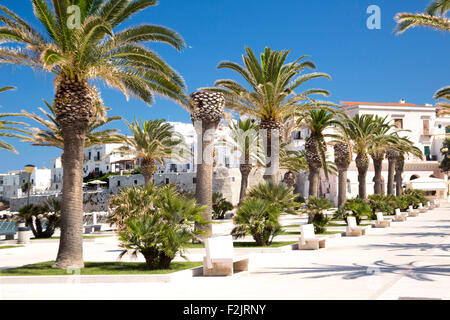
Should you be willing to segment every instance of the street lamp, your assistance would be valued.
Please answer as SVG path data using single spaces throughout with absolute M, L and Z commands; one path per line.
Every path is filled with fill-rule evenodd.
M 28 192 L 27 201 L 27 206 L 29 206 L 30 197 L 31 181 L 31 175 L 34 171 L 35 170 L 35 166 L 33 165 L 26 165 L 25 168 L 26 173 L 28 173 L 28 187 L 27 194 Z

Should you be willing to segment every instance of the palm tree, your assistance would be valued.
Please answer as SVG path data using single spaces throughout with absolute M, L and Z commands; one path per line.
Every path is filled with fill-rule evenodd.
M 241 154 L 239 167 L 241 175 L 240 204 L 245 197 L 248 185 L 248 178 L 250 173 L 253 168 L 254 164 L 263 164 L 263 159 L 262 161 L 263 153 L 259 142 L 258 127 L 251 119 L 242 120 L 240 118 L 237 123 L 230 124 L 232 143 L 228 144 L 234 149 Z
M 284 176 L 283 182 L 287 184 L 290 187 L 294 187 L 296 178 L 296 174 L 302 171 L 308 171 L 308 164 L 306 158 L 306 150 L 288 150 L 286 143 L 282 143 L 280 151 L 280 168 L 287 170 Z
M 190 158 L 190 152 L 184 143 L 184 138 L 173 130 L 173 126 L 163 120 L 150 120 L 142 122 L 135 119 L 132 123 L 125 121 L 133 136 L 134 137 L 123 137 L 123 141 L 127 144 L 113 150 L 112 153 L 118 152 L 131 155 L 140 160 L 142 173 L 144 177 L 146 186 L 153 182 L 153 178 L 157 165 L 163 165 L 163 159 L 170 159 L 176 161 L 184 160 Z
M 421 26 L 426 27 L 430 27 L 437 30 L 450 31 L 450 20 L 446 17 L 446 13 L 450 10 L 450 0 L 438 0 L 432 2 L 427 9 L 425 13 L 399 13 L 394 17 L 397 21 L 397 34 L 400 34 L 413 27 Z
M 183 105 L 187 105 L 187 98 L 183 92 L 185 85 L 181 77 L 162 59 L 153 51 L 143 46 L 147 42 L 153 41 L 166 43 L 180 51 L 184 46 L 184 42 L 176 32 L 161 26 L 146 24 L 134 27 L 125 27 L 124 23 L 137 13 L 157 4 L 157 0 L 141 0 L 137 1 L 121 0 L 77 0 L 80 11 L 79 27 L 68 23 L 71 17 L 67 12 L 73 1 L 67 0 L 52 0 L 50 6 L 45 0 L 32 0 L 35 17 L 39 20 L 46 34 L 42 34 L 5 6 L 0 6 L 2 26 L 0 30 L 0 63 L 18 64 L 53 73 L 56 93 L 53 102 L 56 120 L 61 126 L 64 141 L 62 214 L 60 245 L 54 268 L 83 267 L 82 208 L 82 171 L 86 131 L 92 120 L 97 116 L 96 101 L 100 100 L 97 90 L 92 84 L 92 80 L 100 80 L 124 93 L 127 98 L 131 95 L 151 104 L 154 100 L 154 94 L 168 97 Z M 15 47 L 5 46 L 6 43 L 14 43 Z
M 28 118 L 33 120 L 38 124 L 45 128 L 30 128 L 27 133 L 27 136 L 22 139 L 22 141 L 32 143 L 33 146 L 39 146 L 56 147 L 62 150 L 64 149 L 64 139 L 62 135 L 62 127 L 56 120 L 54 107 L 44 100 L 44 102 L 49 110 L 49 112 L 42 108 L 38 109 L 44 114 L 45 118 L 33 113 L 22 110 L 22 113 L 16 114 L 12 114 L 15 116 Z M 117 129 L 108 129 L 98 130 L 102 127 L 114 121 L 123 119 L 119 116 L 107 117 L 105 113 L 102 117 L 96 118 L 90 123 L 86 130 L 85 141 L 85 147 L 89 147 L 94 145 L 110 143 L 118 143 L 122 142 L 123 136 L 119 134 Z M 105 108 L 105 112 L 110 108 Z
M 310 61 L 302 61 L 306 56 L 301 57 L 290 63 L 285 63 L 290 50 L 274 51 L 270 48 L 266 47 L 259 60 L 250 48 L 246 47 L 243 57 L 244 66 L 229 61 L 221 62 L 217 68 L 222 69 L 230 69 L 242 76 L 251 89 L 247 90 L 244 86 L 233 80 L 225 79 L 216 81 L 215 87 L 201 89 L 203 90 L 219 92 L 223 93 L 226 99 L 227 108 L 236 110 L 243 114 L 259 119 L 259 128 L 266 132 L 266 145 L 265 149 L 266 161 L 266 171 L 264 179 L 276 182 L 279 164 L 279 138 L 283 120 L 302 110 L 311 110 L 317 106 L 307 97 L 314 94 L 329 95 L 328 91 L 320 89 L 310 89 L 296 95 L 295 90 L 311 79 L 324 77 L 330 79 L 329 75 L 317 72 L 306 74 L 302 74 L 306 68 L 315 69 L 314 63 Z
M 319 197 L 319 184 L 320 170 L 323 169 L 326 177 L 328 180 L 327 156 L 326 158 L 327 146 L 325 140 L 326 137 L 337 137 L 334 135 L 325 133 L 325 130 L 333 125 L 336 125 L 335 114 L 323 109 L 319 109 L 306 112 L 303 116 L 298 119 L 297 123 L 302 125 L 309 129 L 310 134 L 305 142 L 306 158 L 309 169 L 309 196 Z
M 386 156 L 388 160 L 388 175 L 387 190 L 387 194 L 389 195 L 393 195 L 394 193 L 394 178 L 395 170 L 399 156 L 400 156 L 399 152 L 394 148 L 391 148 L 386 152 Z
M 214 159 L 214 146 L 215 134 L 224 111 L 225 99 L 221 93 L 202 91 L 191 93 L 190 106 L 191 119 L 197 134 L 197 162 L 196 199 L 198 204 L 202 206 L 206 206 L 204 213 L 204 219 L 209 223 L 202 225 L 197 225 L 197 228 L 201 229 L 206 237 L 212 235 L 212 226 L 210 222 L 212 221 L 212 186 Z
M 386 154 L 386 152 L 390 150 L 391 146 L 396 144 L 399 138 L 397 134 L 400 131 L 405 131 L 396 129 L 395 133 L 391 134 L 388 132 L 395 127 L 390 121 L 387 121 L 387 117 L 383 118 L 378 118 L 380 125 L 377 129 L 378 131 L 376 134 L 377 136 L 369 147 L 368 151 L 373 161 L 374 169 L 374 176 L 373 180 L 374 184 L 374 194 L 383 194 L 382 169 L 382 164 Z
M 0 114 L 0 137 L 7 137 L 22 138 L 24 137 L 16 133 L 26 133 L 26 131 L 13 127 L 15 125 L 26 125 L 25 123 L 13 121 L 2 120 L 2 118 L 14 115 L 12 114 Z M 17 152 L 14 147 L 10 144 L 4 141 L 0 140 L 0 150 L 5 150 L 13 152 L 17 154 Z M 16 88 L 9 86 L 0 88 L 0 93 L 7 91 L 13 90 Z
M 402 185 L 403 183 L 402 178 L 402 174 L 404 170 L 404 163 L 406 155 L 411 155 L 419 159 L 423 159 L 423 153 L 419 148 L 415 147 L 412 141 L 405 137 L 400 138 L 395 146 L 399 155 L 396 162 L 395 169 L 396 194 L 396 196 L 401 196 L 402 192 Z
M 339 121 L 336 123 L 338 126 L 353 143 L 353 152 L 357 155 L 355 160 L 358 171 L 359 193 L 358 197 L 362 199 L 366 199 L 366 177 L 369 165 L 368 149 L 379 139 L 379 127 L 384 125 L 381 118 L 368 115 L 361 115 L 357 114 L 352 118 L 347 118 L 341 122 Z

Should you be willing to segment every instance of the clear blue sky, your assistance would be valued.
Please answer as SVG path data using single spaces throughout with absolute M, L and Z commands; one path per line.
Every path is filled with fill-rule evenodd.
M 181 54 L 165 45 L 150 45 L 184 76 L 190 93 L 200 87 L 212 85 L 219 78 L 234 78 L 240 81 L 233 73 L 215 68 L 222 59 L 240 62 L 245 45 L 260 53 L 266 45 L 276 50 L 291 49 L 290 59 L 309 54 L 317 66 L 317 70 L 332 75 L 332 81 L 317 79 L 309 82 L 308 87 L 323 88 L 332 92 L 329 100 L 336 102 L 343 100 L 383 102 L 397 102 L 402 98 L 416 104 L 433 103 L 432 95 L 438 89 L 449 84 L 450 58 L 450 38 L 448 34 L 420 28 L 398 36 L 393 33 L 395 25 L 393 18 L 397 12 L 422 12 L 430 1 L 424 0 L 327 0 L 323 1 L 300 0 L 160 0 L 159 6 L 144 11 L 132 20 L 131 24 L 149 23 L 165 25 L 179 32 L 184 38 L 188 46 Z M 0 66 L 0 86 L 13 85 L 19 90 L 0 94 L 0 112 L 38 111 L 43 99 L 51 101 L 53 97 L 52 75 L 37 73 L 25 67 Z M 145 119 L 163 118 L 167 120 L 189 122 L 189 114 L 171 101 L 159 99 L 151 108 L 134 98 L 127 102 L 121 93 L 102 87 L 102 96 L 106 105 L 112 108 L 110 115 L 119 115 L 129 120 L 138 117 Z M 29 163 L 39 166 L 50 166 L 50 159 L 59 156 L 59 150 L 53 148 L 33 147 L 17 140 L 7 140 L 14 144 L 20 155 L 0 150 L 0 172 L 22 168 Z M 32 13 L 31 0 L 0 0 L 1 4 L 5 5 L 37 26 Z M 374 4 L 381 8 L 381 30 L 370 30 L 366 28 L 367 7 Z M 116 123 L 123 133 L 129 133 L 123 123 Z

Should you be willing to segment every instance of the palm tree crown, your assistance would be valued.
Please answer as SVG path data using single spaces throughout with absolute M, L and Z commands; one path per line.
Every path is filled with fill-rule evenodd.
M 17 138 L 22 138 L 24 137 L 17 133 L 26 133 L 26 131 L 13 126 L 17 125 L 21 126 L 26 125 L 25 123 L 13 121 L 3 120 L 1 119 L 9 116 L 13 116 L 13 114 L 0 114 L 0 137 Z M 17 153 L 14 147 L 10 144 L 0 139 L 0 151 L 1 149 Z M 9 86 L 0 88 L 0 93 L 7 91 L 13 90 L 16 88 Z
M 30 128 L 28 131 L 27 136 L 23 137 L 23 141 L 32 143 L 35 146 L 41 146 L 56 147 L 64 150 L 64 138 L 63 138 L 61 125 L 56 121 L 54 107 L 46 101 L 44 101 L 50 112 L 49 112 L 42 108 L 38 109 L 45 115 L 46 119 L 34 113 L 32 113 L 22 110 L 22 114 L 14 114 L 14 115 L 28 118 L 33 120 L 38 124 L 45 128 Z M 119 116 L 109 117 L 103 116 L 103 117 L 94 119 L 89 125 L 86 132 L 85 143 L 85 147 L 89 147 L 94 145 L 110 143 L 119 143 L 123 141 L 123 136 L 119 134 L 117 129 L 108 129 L 100 130 L 103 126 L 115 121 L 123 119 Z M 104 108 L 105 113 L 110 108 Z
M 445 16 L 450 9 L 450 0 L 437 0 L 439 1 L 434 1 L 430 4 L 425 13 L 398 13 L 395 17 L 398 24 L 396 28 L 398 34 L 402 33 L 411 28 L 419 26 L 430 27 L 437 30 L 450 31 L 450 20 Z
M 157 4 L 157 0 L 80 0 L 76 1 L 62 0 L 51 0 L 52 8 L 45 0 L 32 0 L 34 13 L 46 31 L 46 35 L 42 34 L 5 6 L 0 5 L 1 21 L 4 26 L 0 28 L 0 43 L 17 43 L 17 48 L 0 46 L 0 63 L 21 64 L 56 74 L 56 80 L 58 84 L 69 79 L 73 81 L 85 81 L 93 79 L 104 80 L 109 86 L 119 89 L 127 96 L 132 95 L 150 104 L 155 92 L 187 105 L 187 99 L 182 92 L 185 86 L 181 77 L 153 51 L 141 45 L 146 42 L 153 41 L 166 43 L 179 50 L 185 46 L 180 34 L 165 27 L 147 24 L 114 32 L 123 22 L 144 9 Z M 68 7 L 75 2 L 81 10 L 80 27 L 70 28 L 69 21 Z
M 191 154 L 184 142 L 183 137 L 174 131 L 172 126 L 164 120 L 152 120 L 144 121 L 135 119 L 132 123 L 125 122 L 132 133 L 133 137 L 123 137 L 127 145 L 117 148 L 112 152 L 119 152 L 132 155 L 141 160 L 141 166 L 142 172 L 146 180 L 146 183 L 150 183 L 154 173 L 157 164 L 162 165 L 164 159 L 171 159 L 177 161 L 184 160 L 190 158 Z

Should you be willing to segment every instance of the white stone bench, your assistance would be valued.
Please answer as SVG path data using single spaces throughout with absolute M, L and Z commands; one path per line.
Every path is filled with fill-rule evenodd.
M 301 235 L 299 239 L 299 243 L 298 248 L 301 250 L 317 250 L 320 248 L 325 248 L 326 244 L 326 238 L 324 237 L 318 237 L 315 235 L 314 228 L 313 224 L 306 224 L 300 226 L 301 230 Z
M 402 213 L 399 208 L 396 208 L 395 211 L 395 217 L 394 221 L 397 222 L 403 222 L 407 220 L 407 213 Z
M 428 209 L 424 207 L 422 203 L 420 203 L 418 209 L 420 213 L 425 213 L 427 210 Z
M 410 205 L 408 208 L 408 216 L 413 217 L 417 217 L 419 215 L 419 211 L 412 208 L 414 207 Z
M 433 203 L 435 207 L 440 207 L 440 203 L 438 199 L 433 199 Z
M 100 232 L 101 230 L 101 225 L 99 224 L 97 225 L 87 225 L 83 226 L 84 230 L 85 235 L 86 234 L 90 234 L 94 232 Z
M 346 236 L 361 236 L 366 235 L 366 227 L 360 227 L 357 225 L 356 218 L 353 216 L 348 216 L 347 219 L 347 225 L 346 232 Z
M 0 232 L 0 236 L 5 236 L 5 240 L 14 240 L 16 232 L 17 231 L 6 231 L 4 232 Z
M 382 212 L 376 212 L 376 216 L 377 218 L 375 222 L 375 228 L 385 228 L 390 227 L 390 222 L 392 222 L 388 219 L 385 219 Z
M 205 239 L 206 255 L 203 260 L 203 276 L 230 276 L 239 271 L 248 271 L 248 266 L 249 260 L 248 256 L 234 256 L 234 250 L 232 236 L 218 236 Z

